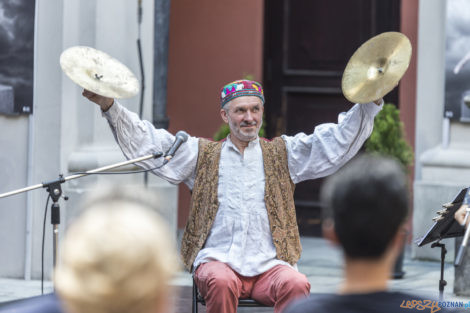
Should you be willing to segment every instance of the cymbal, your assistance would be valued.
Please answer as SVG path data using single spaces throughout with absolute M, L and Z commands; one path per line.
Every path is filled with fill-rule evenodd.
M 370 39 L 360 46 L 351 57 L 344 71 L 342 79 L 342 90 L 345 97 L 350 101 L 354 103 L 367 103 L 381 98 L 396 87 L 402 77 L 408 68 L 411 57 L 412 48 L 409 40 L 404 34 L 397 32 L 385 32 Z
M 136 95 L 139 91 L 139 82 L 130 70 L 124 65 L 104 52 L 90 47 L 82 46 L 74 46 L 63 51 L 60 57 L 60 64 L 63 71 L 70 79 L 83 88 L 105 97 L 116 98 L 128 98 Z

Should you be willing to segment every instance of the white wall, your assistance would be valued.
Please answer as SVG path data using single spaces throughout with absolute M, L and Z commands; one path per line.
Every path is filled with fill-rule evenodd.
M 62 73 L 59 62 L 60 54 L 67 48 L 78 45 L 90 46 L 105 52 L 127 65 L 140 81 L 136 41 L 137 37 L 137 1 L 117 0 L 37 0 L 36 26 L 34 112 L 28 125 L 28 117 L 13 118 L 5 121 L 0 117 L 0 145 L 6 149 L 0 150 L 0 160 L 5 160 L 5 169 L 0 169 L 0 174 L 5 173 L 6 181 L 0 184 L 0 192 L 5 192 L 31 184 L 35 184 L 56 179 L 61 172 L 67 176 L 71 172 L 91 169 L 125 160 L 97 106 L 81 96 L 82 89 Z M 42 226 L 46 196 L 45 190 L 37 189 L 27 195 L 31 197 L 32 235 L 31 245 L 27 245 L 26 227 L 27 223 L 26 194 L 0 200 L 0 277 L 22 277 L 30 272 L 33 278 L 40 278 Z M 61 218 L 60 237 L 64 236 L 64 228 L 77 213 L 77 205 L 81 197 L 96 183 L 111 181 L 126 184 L 143 184 L 143 174 L 114 177 L 87 177 L 67 182 L 63 185 L 64 193 L 71 198 L 66 202 L 61 199 Z M 151 119 L 153 49 L 153 0 L 143 0 L 142 44 L 147 88 L 144 95 L 144 118 Z M 151 175 L 149 187 L 161 196 L 161 206 L 172 227 L 176 229 L 177 188 Z M 48 213 L 46 225 L 46 244 L 45 259 L 46 277 L 50 276 L 52 261 L 52 232 Z M 138 111 L 139 95 L 120 102 L 133 111 Z M 31 167 L 27 181 L 28 131 L 31 135 Z
M 19 277 L 23 275 L 25 247 L 26 195 L 24 194 L 0 199 L 0 276 L 7 277 Z M 26 185 L 27 177 L 27 150 L 28 128 L 28 117 L 25 116 L 13 117 L 0 116 L 0 193 L 20 188 Z
M 416 123 L 416 165 L 415 180 L 421 179 L 421 165 L 419 161 L 419 157 L 423 152 L 440 144 L 442 139 L 442 121 L 444 102 L 445 66 L 445 33 L 446 11 L 446 0 L 420 0 L 419 5 L 417 73 L 417 100 Z

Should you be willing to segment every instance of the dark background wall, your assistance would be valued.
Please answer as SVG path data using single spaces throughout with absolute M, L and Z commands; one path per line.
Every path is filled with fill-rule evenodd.
M 211 138 L 223 122 L 220 115 L 219 91 L 224 84 L 249 75 L 255 80 L 262 81 L 263 11 L 264 1 L 240 0 L 236 1 L 222 0 L 178 0 L 171 1 L 169 39 L 168 92 L 168 99 L 167 110 L 170 121 L 170 131 L 174 133 L 179 130 L 184 130 L 194 136 L 207 137 Z M 189 189 L 182 183 L 179 190 L 179 210 L 178 227 L 184 227 L 189 210 Z
M 28 113 L 32 113 L 33 92 L 34 32 L 35 0 L 2 0 L 0 3 L 0 84 L 12 86 L 14 90 L 14 110 L 9 112 L 4 110 L 0 112 L 9 114 Z

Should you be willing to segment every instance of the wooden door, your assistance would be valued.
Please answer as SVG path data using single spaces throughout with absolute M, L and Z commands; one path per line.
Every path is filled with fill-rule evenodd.
M 327 122 L 337 122 L 337 117 L 340 112 L 347 111 L 352 105 L 343 96 L 341 90 L 341 80 L 343 71 L 350 57 L 361 44 L 373 36 L 386 31 L 399 31 L 400 0 L 265 0 L 265 8 L 264 83 L 266 99 L 265 114 L 267 124 L 266 129 L 268 137 L 274 137 L 282 134 L 293 135 L 299 132 L 312 133 L 316 125 Z M 295 199 L 298 219 L 301 235 L 320 235 L 321 209 L 319 203 L 319 190 L 323 179 L 310 181 L 297 184 Z M 385 99 L 397 103 L 398 96 L 396 90 Z

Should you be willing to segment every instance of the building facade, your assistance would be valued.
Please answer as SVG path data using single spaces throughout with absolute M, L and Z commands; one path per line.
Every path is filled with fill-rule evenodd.
M 465 160 L 470 148 L 465 139 L 469 131 L 468 124 L 444 119 L 446 20 L 447 1 L 433 0 L 360 1 L 362 7 L 353 14 L 347 9 L 339 15 L 350 16 L 349 24 L 342 24 L 346 19 L 331 14 L 345 4 L 341 1 L 329 1 L 324 7 L 321 0 L 305 2 L 306 7 L 290 0 L 256 1 L 173 0 L 170 8 L 167 91 L 167 113 L 170 133 L 184 130 L 192 135 L 211 138 L 221 125 L 219 99 L 220 88 L 227 82 L 246 77 L 262 82 L 267 90 L 266 121 L 269 137 L 291 131 L 305 131 L 294 119 L 299 107 L 309 107 L 299 100 L 316 104 L 327 98 L 335 108 L 347 109 L 349 105 L 340 93 L 338 79 L 350 53 L 336 53 L 342 49 L 349 51 L 374 35 L 389 30 L 401 31 L 410 38 L 413 49 L 412 61 L 393 98 L 400 109 L 407 141 L 413 146 L 415 154 L 414 171 L 410 178 L 413 188 L 413 239 L 418 238 L 432 225 L 431 219 L 440 205 L 452 198 L 459 189 L 466 186 L 466 174 L 470 165 Z M 81 96 L 81 89 L 62 73 L 59 63 L 60 54 L 68 47 L 79 45 L 91 46 L 109 54 L 128 66 L 140 79 L 136 41 L 138 34 L 137 3 L 129 1 L 95 0 L 36 0 L 33 115 L 0 116 L 0 133 L 2 168 L 1 193 L 57 178 L 59 173 L 66 174 L 96 168 L 124 159 L 97 107 Z M 0 277 L 40 277 L 41 236 L 46 196 L 45 190 L 38 190 L 0 200 L 0 255 Z M 141 35 L 144 65 L 146 69 L 143 118 L 150 120 L 153 95 L 153 42 L 156 30 L 154 26 L 154 1 L 143 0 Z M 186 186 L 173 186 L 152 176 L 148 185 L 161 195 L 163 209 L 175 231 L 184 227 L 188 213 L 190 195 Z M 71 200 L 61 201 L 62 215 L 61 232 L 77 213 L 77 204 L 84 193 L 95 185 L 111 180 L 123 183 L 143 183 L 143 175 L 108 177 L 97 176 L 66 182 L 64 192 Z M 50 225 L 46 221 L 46 274 L 50 273 L 52 261 Z M 418 248 L 412 244 L 413 256 L 420 258 L 436 258 L 437 253 L 427 248 Z M 320 111 L 314 111 L 308 131 L 312 131 L 316 122 L 336 121 Z M 138 111 L 139 96 L 121 102 L 132 111 Z M 284 49 L 298 53 L 295 57 L 279 55 Z M 315 204 L 315 198 L 303 201 L 308 208 Z M 279 27 L 275 13 L 284 19 Z M 316 52 L 322 49 L 332 52 L 321 54 Z M 285 12 L 300 12 L 290 16 Z M 357 25 L 364 27 L 355 32 Z

